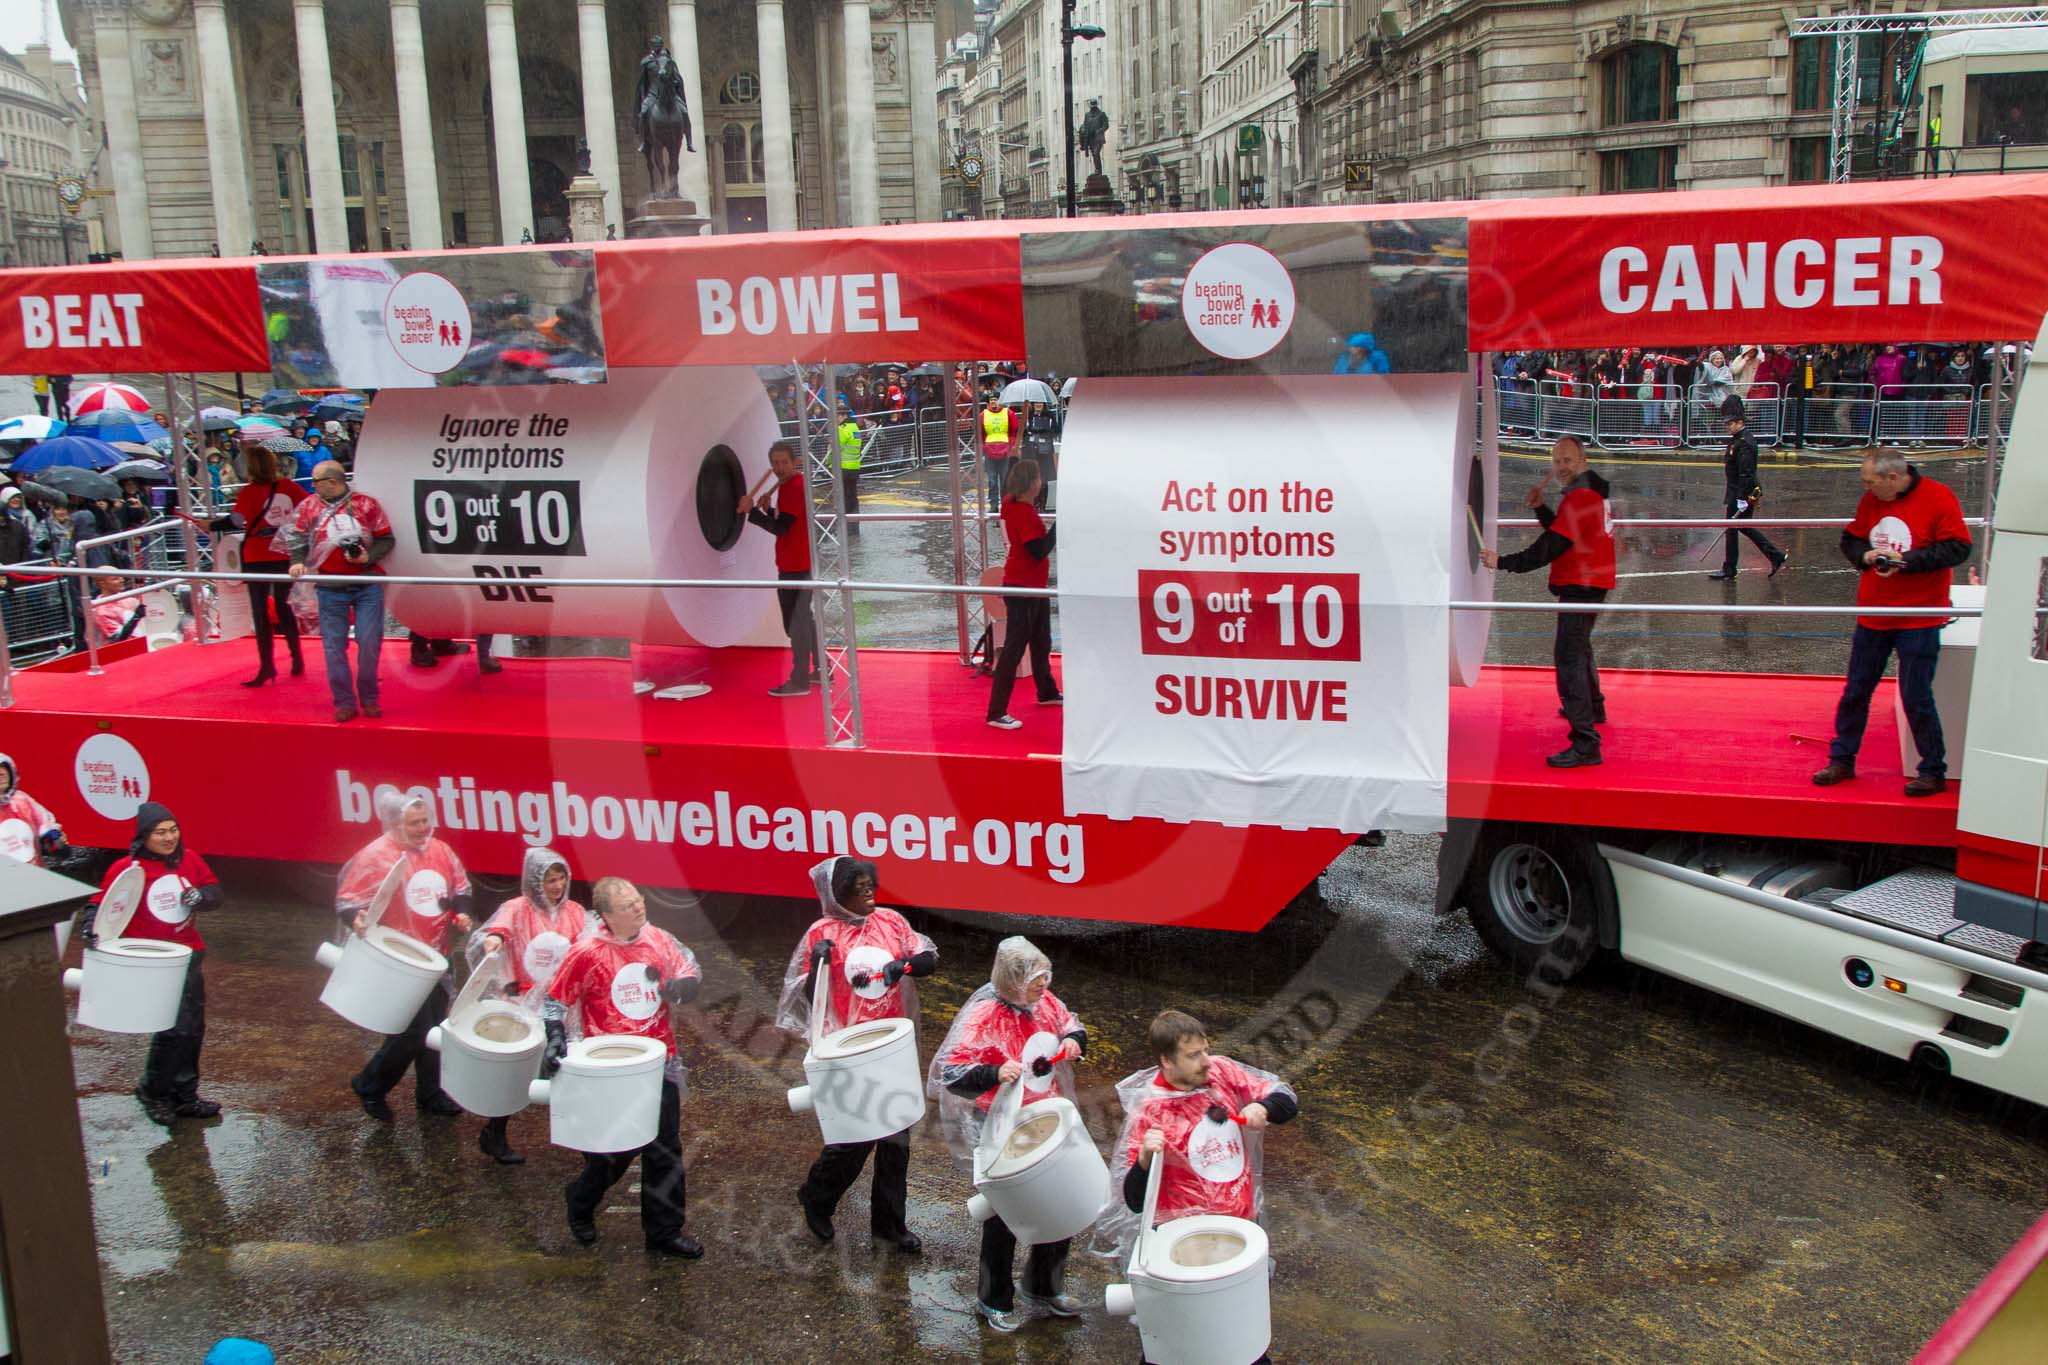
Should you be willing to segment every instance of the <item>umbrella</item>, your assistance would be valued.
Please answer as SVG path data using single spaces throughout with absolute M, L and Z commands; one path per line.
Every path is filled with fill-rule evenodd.
M 125 461 L 106 471 L 106 477 L 118 481 L 133 479 L 145 482 L 169 482 L 171 475 L 167 467 L 157 460 L 140 458 Z
M 295 454 L 315 449 L 311 444 L 288 435 L 281 434 L 262 438 L 256 443 L 263 448 L 279 454 Z
M 363 421 L 367 408 L 361 399 L 330 398 L 323 401 L 312 410 L 311 417 L 316 422 L 337 421 Z
M 263 404 L 263 412 L 292 417 L 302 415 L 316 406 L 316 400 L 298 394 L 294 394 L 289 397 L 277 399 Z
M 0 441 L 44 440 L 62 433 L 66 428 L 66 423 L 61 420 L 37 414 L 31 414 L 0 421 Z
M 153 406 L 137 389 L 117 383 L 103 382 L 84 386 L 74 396 L 71 405 L 74 420 L 83 415 L 102 411 L 123 412 L 147 416 L 153 412 Z
M 210 405 L 201 409 L 200 415 L 202 419 L 220 419 L 231 423 L 241 414 L 222 405 Z
M 61 501 L 70 496 L 96 500 L 118 500 L 122 495 L 118 484 L 104 474 L 77 467 L 61 466 L 41 471 L 24 485 L 26 492 Z
M 110 468 L 122 462 L 122 454 L 105 441 L 88 436 L 66 435 L 41 442 L 16 459 L 10 469 L 17 475 L 59 467 L 72 467 L 91 470 Z
M 1002 389 L 1000 400 L 1004 406 L 1033 403 L 1053 404 L 1055 396 L 1050 386 L 1041 380 L 1026 378 L 1012 381 Z
M 286 424 L 276 417 L 258 414 L 235 419 L 233 426 L 245 435 L 256 436 L 285 432 Z
M 75 435 L 90 435 L 107 442 L 124 441 L 143 443 L 168 438 L 168 431 L 146 415 L 140 415 L 110 408 L 99 410 L 74 417 L 68 430 Z
M 200 428 L 203 433 L 212 434 L 236 429 L 236 419 L 231 416 L 217 415 L 203 415 L 200 420 Z
M 144 459 L 157 459 L 157 453 L 154 446 L 135 442 L 116 441 L 111 443 L 116 450 L 126 455 Z
M 945 367 L 936 364 L 928 363 L 919 366 L 906 372 L 903 377 L 907 379 L 921 379 L 944 378 L 946 374 Z

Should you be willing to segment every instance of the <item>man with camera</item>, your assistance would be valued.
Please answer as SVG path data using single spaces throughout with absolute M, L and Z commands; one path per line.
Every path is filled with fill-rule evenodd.
M 384 626 L 384 589 L 375 566 L 394 548 L 395 540 L 386 510 L 370 495 L 350 491 L 342 465 L 329 459 L 314 467 L 312 483 L 315 496 L 299 502 L 285 528 L 285 540 L 291 558 L 290 577 L 297 579 L 308 572 L 357 579 L 353 582 L 318 585 L 319 625 L 336 722 L 349 722 L 359 714 L 379 718 L 378 665 Z M 352 683 L 346 653 L 351 617 L 354 623 L 358 667 Z
M 1858 616 L 1828 764 L 1811 777 L 1816 786 L 1831 786 L 1852 778 L 1871 700 L 1893 650 L 1899 655 L 1898 681 L 1903 707 L 1919 753 L 1919 773 L 1904 785 L 1908 797 L 1934 796 L 1946 789 L 1945 746 L 1932 688 L 1945 618 L 1939 611 L 1949 607 L 1952 570 L 1969 558 L 1973 544 L 1954 492 L 1915 471 L 1900 452 L 1884 450 L 1866 455 L 1860 472 L 1865 492 L 1841 538 L 1842 553 L 1860 573 L 1856 604 L 1870 608 L 1925 607 L 1937 612 L 1924 617 Z

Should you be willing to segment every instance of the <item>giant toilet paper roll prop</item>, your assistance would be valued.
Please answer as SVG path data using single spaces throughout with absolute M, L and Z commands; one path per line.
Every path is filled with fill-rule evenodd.
M 319 1001 L 348 1021 L 373 1032 L 389 1035 L 403 1033 L 449 967 L 446 958 L 434 949 L 381 923 L 384 912 L 405 885 L 410 859 L 402 857 L 391 868 L 363 915 L 367 926 L 362 934 L 349 933 L 345 944 L 323 943 L 316 952 L 316 961 L 331 970 Z
M 84 951 L 82 968 L 64 971 L 63 986 L 80 994 L 76 1018 L 80 1024 L 110 1032 L 140 1034 L 161 1032 L 174 1026 L 193 950 L 181 944 L 151 939 L 126 939 L 122 937 L 144 894 L 147 878 L 141 866 L 130 866 L 103 895 L 95 924 L 98 942 Z
M 428 1031 L 426 1045 L 442 1054 L 441 1084 L 444 1091 L 470 1113 L 489 1118 L 509 1116 L 527 1107 L 547 1040 L 541 1019 L 517 1000 L 508 959 L 503 947 L 487 956 L 471 974 L 443 1023 Z
M 1269 1249 L 1266 1233 L 1256 1222 L 1222 1215 L 1195 1215 L 1152 1227 L 1166 1156 L 1162 1152 L 1152 1164 L 1127 1283 L 1107 1286 L 1104 1305 L 1111 1316 L 1134 1316 L 1140 1331 L 1144 1360 L 1183 1365 L 1236 1365 L 1257 1359 L 1269 1349 L 1271 1338 Z
M 1459 455 L 1453 471 L 1451 558 L 1451 601 L 1493 601 L 1495 575 L 1484 567 L 1479 556 L 1482 548 L 1498 546 L 1498 450 L 1494 435 L 1498 424 L 1491 421 L 1481 441 L 1475 446 L 1471 404 L 1463 405 L 1456 449 L 1460 452 L 1471 451 L 1469 458 Z M 1476 685 L 1486 653 L 1492 613 L 1466 610 L 1450 614 L 1450 680 L 1454 687 Z
M 1023 1245 L 1037 1245 L 1074 1237 L 1094 1221 L 1109 1181 L 1108 1171 L 1075 1105 L 1058 1095 L 1023 1104 L 1021 1081 L 1005 1085 L 992 1104 L 974 1159 L 976 1194 L 968 1200 L 968 1210 L 980 1222 L 998 1215 Z
M 841 1144 L 874 1141 L 901 1131 L 922 1120 L 926 1111 L 925 1076 L 917 1058 L 915 1026 L 909 1019 L 895 1018 L 856 1024 L 826 1035 L 822 1032 L 827 1005 L 828 969 L 818 970 L 811 1010 L 811 1039 L 803 1062 L 807 1084 L 788 1090 L 788 1103 L 793 1113 L 815 1113 L 825 1144 Z
M 378 497 L 391 518 L 397 546 L 384 563 L 390 573 L 475 579 L 477 587 L 393 586 L 391 609 L 409 627 L 428 636 L 469 638 L 481 633 L 600 636 L 668 646 L 782 643 L 775 594 L 747 589 L 547 588 L 548 578 L 773 580 L 773 537 L 747 528 L 736 504 L 769 467 L 767 451 L 781 430 L 757 375 L 742 366 L 613 371 L 607 384 L 391 390 L 381 395 L 365 424 L 355 486 Z
M 661 1041 L 638 1035 L 594 1035 L 571 1044 L 555 1077 L 530 1082 L 528 1099 L 550 1107 L 552 1143 L 573 1150 L 602 1153 L 634 1151 L 652 1142 L 657 1135 L 663 1076 L 667 1060 L 667 1048 Z

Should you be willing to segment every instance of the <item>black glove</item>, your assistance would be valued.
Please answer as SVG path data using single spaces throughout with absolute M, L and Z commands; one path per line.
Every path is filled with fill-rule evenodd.
M 1035 1059 L 1030 1065 L 1030 1070 L 1034 1076 L 1041 1077 L 1051 1074 L 1054 1066 L 1052 1059 L 1044 1057 Z
M 820 966 L 828 962 L 832 955 L 832 944 L 830 939 L 820 939 L 811 950 L 810 958 L 811 970 L 815 971 Z
M 98 902 L 92 902 L 85 907 L 81 920 L 79 930 L 80 939 L 87 948 L 95 947 L 98 942 L 98 936 L 95 930 L 96 917 L 100 907 Z
M 545 1020 L 546 1042 L 542 1060 L 541 1073 L 542 1077 L 551 1077 L 555 1075 L 566 1055 L 567 1045 L 565 1026 L 562 1020 Z
M 180 903 L 187 911 L 196 910 L 204 903 L 205 897 L 204 893 L 198 886 L 190 886 L 181 894 Z
M 455 898 L 447 893 L 437 897 L 437 907 L 440 913 L 448 915 L 455 907 Z
M 865 989 L 872 980 L 871 975 L 865 972 L 856 972 L 850 976 L 850 983 L 856 990 Z
M 885 985 L 892 988 L 901 980 L 908 968 L 908 962 L 900 959 L 888 962 L 883 969 L 882 974 Z
M 649 989 L 659 992 L 663 985 L 663 977 L 660 969 L 656 964 L 643 964 L 647 977 L 647 985 Z

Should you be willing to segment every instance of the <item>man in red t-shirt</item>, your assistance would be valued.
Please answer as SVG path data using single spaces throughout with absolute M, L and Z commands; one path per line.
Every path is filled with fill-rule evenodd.
M 770 467 L 776 479 L 772 507 L 747 493 L 739 502 L 738 512 L 752 523 L 775 536 L 775 559 L 779 579 L 791 581 L 809 580 L 812 566 L 807 516 L 808 493 L 792 443 L 779 440 L 769 448 Z M 769 691 L 774 697 L 802 697 L 819 678 L 819 654 L 815 622 L 809 589 L 777 589 L 782 619 L 792 647 L 792 670 L 789 680 Z
M 1481 558 L 1488 568 L 1517 574 L 1549 566 L 1549 591 L 1563 603 L 1602 603 L 1616 582 L 1616 558 L 1607 480 L 1589 468 L 1582 444 L 1568 435 L 1552 446 L 1552 474 L 1525 498 L 1545 529 L 1530 547 L 1506 557 L 1491 549 L 1482 549 Z M 1596 726 L 1606 723 L 1604 701 L 1590 638 L 1596 620 L 1593 612 L 1559 611 L 1555 627 L 1554 665 L 1562 715 L 1570 725 L 1570 746 L 1545 760 L 1554 769 L 1601 764 L 1601 738 Z M 1554 480 L 1564 489 L 1555 512 L 1544 502 L 1544 488 Z
M 1897 451 L 1877 451 L 1864 458 L 1860 475 L 1866 491 L 1840 541 L 1843 554 L 1859 571 L 1858 606 L 1949 608 L 1952 570 L 1969 559 L 1973 543 L 1953 491 L 1919 474 Z M 1919 755 L 1919 771 L 1903 788 L 1907 797 L 1928 797 L 1946 790 L 1945 748 L 1933 687 L 1945 614 L 1920 617 L 1858 616 L 1853 634 L 1845 688 L 1837 709 L 1836 730 L 1827 765 L 1812 776 L 1815 785 L 1830 786 L 1852 778 L 1871 700 L 1893 650 L 1899 655 L 1898 688 Z
M 582 1173 L 565 1188 L 568 1225 L 577 1242 L 588 1247 L 598 1240 L 594 1217 L 607 1193 L 637 1158 L 641 1163 L 641 1220 L 648 1251 L 695 1260 L 704 1254 L 700 1241 L 684 1233 L 686 1191 L 680 1139 L 681 1065 L 668 1008 L 695 999 L 702 981 L 694 955 L 665 931 L 648 923 L 644 896 L 624 878 L 605 877 L 592 886 L 592 902 L 602 926 L 567 952 L 549 983 L 544 1007 L 549 1075 L 566 1054 L 572 1016 L 582 1037 L 629 1034 L 661 1040 L 668 1052 L 655 1139 L 640 1149 L 611 1153 L 585 1153 Z

